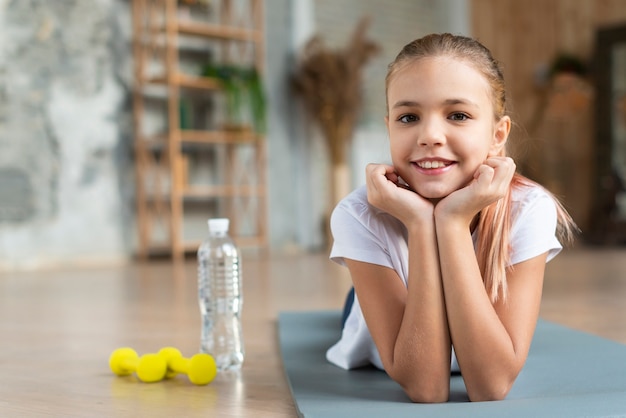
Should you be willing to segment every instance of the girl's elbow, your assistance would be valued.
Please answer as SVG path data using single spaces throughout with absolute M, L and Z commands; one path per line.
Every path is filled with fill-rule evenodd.
M 432 381 L 423 383 L 403 386 L 405 392 L 412 402 L 419 403 L 441 403 L 449 401 L 450 392 L 449 379 L 439 384 Z M 468 388 L 468 396 L 470 401 L 474 402 L 497 401 L 505 399 L 513 386 L 513 381 L 508 382 L 504 382 L 488 384 L 481 388 Z
M 496 401 L 503 400 L 507 397 L 515 382 L 523 366 L 523 363 L 508 368 L 504 367 L 488 370 L 481 370 L 480 373 L 464 375 L 464 380 L 468 396 L 471 402 L 480 401 Z
M 386 368 L 388 375 L 401 386 L 405 393 L 413 403 L 440 403 L 448 401 L 450 393 L 450 372 L 449 367 L 445 367 L 448 363 L 444 363 L 440 369 L 428 368 L 412 368 L 405 365 L 394 365 L 397 367 L 390 367 Z
M 415 403 L 443 403 L 448 401 L 449 397 L 449 390 L 406 390 L 405 388 L 405 393 L 409 396 L 410 400 Z
M 410 385 L 402 386 L 405 392 L 412 402 L 419 403 L 440 403 L 447 402 L 449 398 L 450 388 L 450 383 L 449 378 L 439 382 L 433 380 L 421 382 L 415 382 Z
M 507 380 L 505 381 L 497 382 L 493 382 L 479 389 L 471 390 L 468 387 L 468 396 L 471 402 L 487 401 L 497 401 L 504 400 L 507 396 L 510 391 L 515 380 Z

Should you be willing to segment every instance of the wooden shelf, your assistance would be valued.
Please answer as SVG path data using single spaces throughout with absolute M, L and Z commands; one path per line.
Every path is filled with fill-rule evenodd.
M 248 0 L 247 7 L 233 8 L 229 0 L 212 0 L 215 7 L 214 16 L 196 15 L 180 18 L 177 0 L 133 0 L 134 55 L 136 67 L 133 105 L 136 142 L 137 213 L 140 256 L 159 254 L 179 259 L 191 250 L 195 252 L 200 244 L 196 237 L 186 234 L 186 225 L 200 217 L 227 216 L 231 219 L 231 236 L 240 246 L 267 246 L 265 167 L 266 163 L 263 136 L 251 130 L 181 130 L 181 100 L 188 99 L 189 112 L 202 119 L 208 111 L 216 111 L 215 119 L 228 112 L 220 112 L 214 106 L 226 106 L 224 101 L 214 100 L 213 93 L 223 91 L 224 87 L 220 79 L 189 74 L 202 65 L 208 54 L 216 64 L 252 67 L 260 72 L 264 63 L 264 45 L 263 0 Z M 155 126 L 145 122 L 150 112 L 163 119 L 164 133 L 153 135 L 142 134 Z M 208 183 L 229 180 L 220 184 L 197 185 L 188 183 L 190 178 L 195 181 Z M 246 22 L 247 27 L 239 27 L 239 22 Z M 193 54 L 189 55 L 186 48 L 192 48 Z M 204 21 L 190 20 L 195 18 L 208 19 Z M 153 100 L 160 100 L 155 107 Z

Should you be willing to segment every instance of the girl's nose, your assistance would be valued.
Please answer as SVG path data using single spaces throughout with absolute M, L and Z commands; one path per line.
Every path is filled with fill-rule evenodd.
M 422 129 L 420 130 L 417 142 L 419 146 L 432 146 L 441 145 L 445 144 L 446 140 L 443 128 L 439 122 L 431 118 L 422 120 Z

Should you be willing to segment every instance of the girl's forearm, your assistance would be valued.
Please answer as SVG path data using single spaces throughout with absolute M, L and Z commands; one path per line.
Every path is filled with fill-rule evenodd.
M 452 341 L 470 399 L 475 400 L 490 400 L 503 398 L 507 393 L 521 368 L 510 336 L 497 314 L 486 292 L 474 250 L 472 239 L 468 226 L 461 222 L 457 223 L 453 220 L 447 219 L 436 223 L 436 232 L 448 323 Z
M 401 384 L 412 400 L 419 402 L 438 402 L 447 401 L 449 394 L 450 364 L 451 348 L 439 263 L 434 225 L 431 220 L 430 224 L 414 228 L 408 227 L 409 231 L 408 243 L 409 253 L 408 292 L 404 314 L 394 349 L 394 358 L 391 376 Z

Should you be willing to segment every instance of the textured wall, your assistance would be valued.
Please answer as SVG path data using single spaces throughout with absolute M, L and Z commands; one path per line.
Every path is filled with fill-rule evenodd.
M 128 84 L 130 76 L 129 3 L 121 0 L 5 0 L 0 2 L 0 122 L 0 266 L 31 266 L 72 260 L 121 258 L 128 254 L 128 242 L 135 237 L 128 225 L 131 221 L 132 173 L 130 169 L 130 104 L 128 100 Z
M 133 254 L 136 240 L 133 175 L 130 94 L 132 71 L 130 0 L 0 0 L 0 267 L 34 267 L 42 265 L 126 258 Z M 269 224 L 272 247 L 279 250 L 291 248 L 318 248 L 323 244 L 327 194 L 326 157 L 323 142 L 315 139 L 311 129 L 296 111 L 287 81 L 295 60 L 293 35 L 301 29 L 293 18 L 295 0 L 266 0 L 267 43 L 267 85 L 270 107 L 268 140 Z M 384 100 L 381 88 L 387 63 L 404 43 L 417 35 L 431 31 L 463 30 L 465 0 L 419 0 L 412 1 L 388 0 L 296 0 L 312 2 L 314 29 L 324 33 L 330 43 L 344 44 L 362 13 L 373 16 L 371 35 L 383 44 L 385 51 L 366 71 L 366 109 L 355 138 L 354 169 L 358 184 L 365 162 L 376 160 L 387 150 L 381 111 Z

